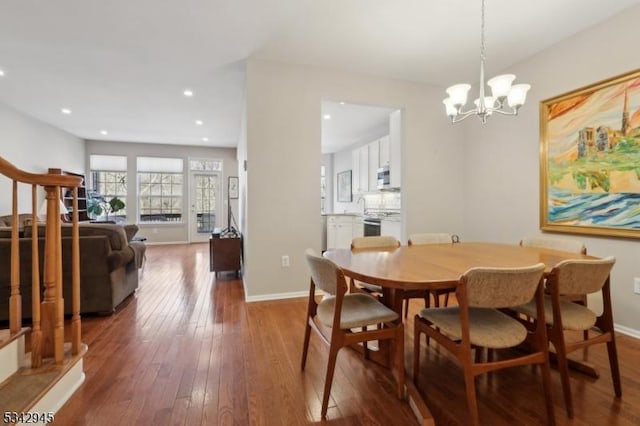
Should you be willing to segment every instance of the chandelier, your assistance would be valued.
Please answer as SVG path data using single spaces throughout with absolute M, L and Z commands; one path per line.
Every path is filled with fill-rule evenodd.
M 449 87 L 446 91 L 449 97 L 443 100 L 447 114 L 453 123 L 459 122 L 472 115 L 477 115 L 484 125 L 489 116 L 494 113 L 506 115 L 517 115 L 519 108 L 525 103 L 527 91 L 531 88 L 529 84 L 520 84 L 512 85 L 516 75 L 510 74 L 500 75 L 489 79 L 487 83 L 491 89 L 491 96 L 485 96 L 485 78 L 484 74 L 485 52 L 485 0 L 482 0 L 481 17 L 480 77 L 479 96 L 474 102 L 475 107 L 464 110 L 471 84 L 457 84 Z

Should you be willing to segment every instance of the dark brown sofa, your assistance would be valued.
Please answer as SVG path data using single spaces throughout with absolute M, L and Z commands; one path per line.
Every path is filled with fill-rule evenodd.
M 125 298 L 135 292 L 138 286 L 138 270 L 141 266 L 145 248 L 144 242 L 130 241 L 137 230 L 137 225 L 98 224 L 82 223 L 80 227 L 80 266 L 81 314 L 94 313 L 105 314 L 112 313 Z M 31 281 L 32 277 L 31 258 L 31 226 L 22 226 L 19 244 L 20 250 L 20 284 L 22 299 L 23 318 L 31 318 Z M 9 311 L 8 307 L 10 291 L 10 227 L 2 227 L 0 219 L 0 320 L 8 320 Z M 71 314 L 71 225 L 62 224 L 63 291 L 65 314 Z M 38 226 L 39 243 L 40 277 L 43 273 L 44 226 Z

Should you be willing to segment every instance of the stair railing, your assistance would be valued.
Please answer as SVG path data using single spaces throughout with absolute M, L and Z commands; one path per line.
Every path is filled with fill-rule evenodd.
M 72 221 L 72 294 L 71 349 L 72 355 L 79 355 L 81 347 L 80 295 L 80 263 L 78 213 L 78 187 L 82 181 L 80 177 L 63 175 L 60 169 L 49 169 L 47 174 L 30 173 L 19 169 L 0 156 L 0 173 L 12 181 L 12 215 L 10 273 L 9 321 L 10 333 L 17 334 L 22 328 L 22 296 L 20 292 L 20 280 L 18 194 L 18 183 L 31 185 L 31 212 L 32 305 L 31 364 L 33 368 L 41 367 L 43 358 L 51 357 L 60 365 L 64 359 L 64 306 L 62 278 L 62 247 L 60 202 L 61 188 L 73 188 Z M 43 279 L 40 278 L 38 241 L 39 233 L 37 199 L 40 186 L 45 190 L 47 206 L 44 246 L 44 258 Z

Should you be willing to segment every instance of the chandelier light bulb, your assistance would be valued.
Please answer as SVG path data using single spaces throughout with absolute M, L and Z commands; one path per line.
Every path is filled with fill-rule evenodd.
M 511 87 L 507 100 L 509 106 L 514 107 L 519 107 L 523 105 L 526 101 L 526 97 L 528 90 L 532 87 L 528 84 L 518 84 Z
M 442 101 L 446 108 L 446 112 L 448 116 L 452 117 L 456 115 L 458 110 L 457 109 L 453 104 L 453 102 L 451 98 L 447 98 Z
M 451 104 L 458 107 L 465 105 L 467 101 L 468 93 L 471 87 L 469 84 L 457 84 L 450 87 L 445 91 L 449 94 L 449 99 L 451 99 Z
M 509 93 L 511 88 L 512 83 L 516 76 L 513 74 L 504 74 L 491 78 L 487 83 L 491 88 L 493 97 L 496 98 L 506 97 Z

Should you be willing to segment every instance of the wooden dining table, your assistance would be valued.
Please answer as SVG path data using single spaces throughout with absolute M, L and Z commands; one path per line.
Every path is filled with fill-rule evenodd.
M 541 263 L 546 265 L 545 273 L 550 272 L 554 265 L 565 259 L 594 259 L 595 257 L 582 254 L 535 247 L 523 247 L 519 245 L 478 242 L 437 244 L 402 246 L 391 248 L 333 249 L 325 252 L 324 256 L 338 265 L 347 277 L 383 287 L 383 302 L 399 314 L 399 321 L 402 321 L 402 311 L 403 295 L 405 291 L 423 289 L 434 290 L 454 287 L 463 273 L 474 267 L 521 267 Z M 410 380 L 407 383 L 409 400 L 424 414 L 421 423 L 429 424 L 430 414 Z M 389 346 L 381 340 L 379 351 L 372 355 L 372 359 L 386 366 L 391 366 Z M 589 366 L 579 370 L 589 373 Z

